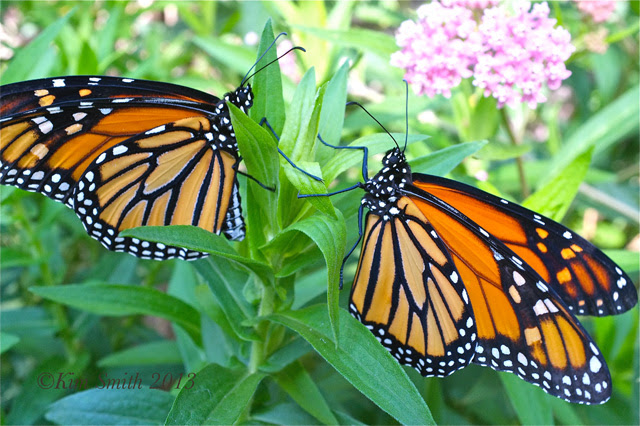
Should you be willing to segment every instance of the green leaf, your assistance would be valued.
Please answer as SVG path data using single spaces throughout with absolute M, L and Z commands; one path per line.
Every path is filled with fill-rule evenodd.
M 92 425 L 162 425 L 166 416 L 169 411 L 174 400 L 173 396 L 169 393 L 154 389 L 91 389 L 68 396 L 52 404 L 46 414 L 46 419 L 57 424 Z
M 42 424 L 42 417 L 45 413 L 49 405 L 71 391 L 77 391 L 78 378 L 82 377 L 82 373 L 87 364 L 88 357 L 81 356 L 73 362 L 65 362 L 62 358 L 56 357 L 49 358 L 39 363 L 23 379 L 24 386 L 19 394 L 12 400 L 11 411 L 5 418 L 3 414 L 2 424 L 21 425 Z
M 349 63 L 346 61 L 327 84 L 323 98 L 322 109 L 319 122 L 318 132 L 322 137 L 325 142 L 334 145 L 339 145 L 344 121 L 345 109 L 347 94 L 347 80 L 349 69 Z M 328 154 L 323 157 L 332 157 L 333 155 L 331 148 L 322 146 L 321 151 Z M 319 162 L 324 163 L 326 158 L 321 158 Z
M 556 221 L 561 221 L 572 202 L 588 170 L 591 160 L 593 149 L 590 149 L 580 155 L 552 180 L 547 183 L 524 201 L 522 205 Z
M 292 341 L 284 346 L 283 346 L 270 355 L 268 359 L 259 367 L 262 372 L 272 373 L 280 371 L 285 367 L 297 360 L 309 352 L 312 348 L 304 339 L 297 337 Z
M 34 265 L 38 265 L 38 259 L 34 258 L 33 254 L 28 251 L 24 249 L 15 248 L 8 246 L 10 247 L 2 247 L 2 256 L 0 259 L 0 264 L 3 269 L 12 267 Z M 2 188 L 4 191 L 5 187 Z
M 317 424 L 317 420 L 307 413 L 298 405 L 292 402 L 283 402 L 259 408 L 250 414 L 252 414 L 251 418 L 255 424 L 292 425 L 308 425 Z M 345 422 L 339 424 L 351 424 L 346 422 Z
M 299 194 L 326 194 L 327 190 L 324 184 L 313 179 L 292 168 L 287 165 L 283 170 L 288 180 L 293 186 Z M 325 196 L 318 196 L 305 198 L 305 200 L 315 207 L 318 210 L 328 216 L 336 219 L 337 213 L 329 198 Z M 318 163 L 302 161 L 296 161 L 298 167 L 316 176 L 320 176 L 321 170 Z M 281 210 L 284 210 L 286 205 L 290 205 L 290 203 L 285 203 L 283 199 L 289 196 L 296 196 L 298 195 L 288 191 L 280 200 Z M 294 215 L 290 214 L 287 216 L 291 217 Z
M 20 340 L 21 339 L 17 336 L 4 332 L 0 332 L 0 354 L 7 352 L 10 348 L 17 344 Z
M 277 185 L 279 166 L 279 162 L 276 142 L 269 131 L 261 127 L 233 105 L 229 103 L 233 129 L 236 134 L 239 149 L 250 175 L 265 185 L 273 187 Z M 249 184 L 256 185 L 254 193 L 259 206 L 267 217 L 275 219 L 276 210 L 276 194 L 258 186 L 255 182 L 247 180 Z
M 266 280 L 273 274 L 269 265 L 253 259 L 242 256 L 236 252 L 225 237 L 221 235 L 217 235 L 195 226 L 179 225 L 171 226 L 147 226 L 128 229 L 121 232 L 120 236 L 132 237 L 147 241 L 160 242 L 170 245 L 184 247 L 191 250 L 209 253 L 224 258 L 237 262 L 258 275 L 261 279 Z
M 104 61 L 109 56 L 113 54 L 114 46 L 118 35 L 118 31 L 120 27 L 122 14 L 125 5 L 120 3 L 116 3 L 108 9 L 108 18 L 103 28 L 99 30 L 97 50 L 97 56 L 100 61 Z M 106 66 L 111 65 L 108 63 L 103 65 Z
M 343 46 L 353 47 L 362 50 L 378 55 L 388 60 L 390 55 L 399 49 L 393 36 L 386 34 L 382 32 L 359 28 L 351 28 L 347 30 L 332 30 L 320 28 L 315 28 L 297 25 L 291 26 L 303 32 Z
M 465 133 L 470 140 L 490 139 L 494 137 L 498 128 L 500 121 L 500 112 L 496 107 L 497 103 L 496 99 L 492 97 L 487 97 L 481 96 L 473 107 L 472 109 L 469 123 Z
M 478 153 L 478 157 L 484 160 L 488 160 L 501 161 L 516 158 L 525 155 L 533 149 L 533 144 L 526 144 L 526 143 L 517 145 L 494 142 L 488 144 Z
M 341 374 L 361 392 L 381 408 L 403 424 L 435 424 L 428 407 L 403 369 L 375 338 L 369 330 L 349 315 L 346 311 L 340 310 L 341 341 L 346 343 L 337 348 L 331 337 L 332 331 L 326 307 L 321 304 L 298 311 L 283 312 L 269 317 L 274 321 L 280 323 L 297 332 L 311 344 L 317 352 L 321 355 Z
M 315 70 L 312 68 L 307 71 L 297 87 L 289 108 L 286 121 L 281 136 L 279 147 L 292 161 L 297 162 L 297 160 L 312 160 L 317 127 L 317 120 L 315 124 L 311 123 L 314 114 L 316 103 L 316 83 Z M 307 137 L 310 133 L 314 134 L 312 138 Z M 288 164 L 283 167 L 291 167 Z M 286 160 L 282 159 L 281 162 Z
M 331 183 L 338 175 L 352 167 L 361 165 L 363 160 L 363 150 L 343 149 L 340 153 L 335 155 L 329 163 L 323 167 L 322 175 L 327 183 Z M 394 145 L 389 135 L 381 133 L 377 133 L 359 138 L 346 146 L 366 146 L 369 152 L 369 156 L 385 152 L 392 148 Z M 408 143 L 416 142 L 426 140 L 430 136 L 422 135 L 408 135 Z M 404 140 L 405 134 L 391 133 L 398 140 Z
M 278 135 L 282 133 L 285 117 L 285 107 L 282 88 L 282 81 L 279 63 L 276 61 L 253 77 L 253 92 L 255 96 L 253 105 L 250 111 L 250 116 L 254 121 L 259 122 L 262 118 L 266 117 L 271 126 Z M 268 19 L 264 27 L 258 50 L 258 57 L 264 53 L 274 40 L 272 24 L 271 19 Z M 275 44 L 256 65 L 255 71 L 259 70 L 277 58 L 277 52 Z
M 158 342 L 145 343 L 109 355 L 103 358 L 98 361 L 98 367 L 104 367 L 142 365 L 175 364 L 181 364 L 182 360 L 176 342 L 172 341 L 156 341 Z
M 85 40 L 82 45 L 80 56 L 82 60 L 78 62 L 77 73 L 79 75 L 95 75 L 99 73 L 98 64 L 98 59 L 95 52 L 89 44 Z
M 634 271 L 640 271 L 640 258 L 637 252 L 629 250 L 603 250 L 603 252 L 617 264 L 621 269 L 630 273 Z
M 180 391 L 166 420 L 165 425 L 234 424 L 246 410 L 259 383 L 264 377 L 263 373 L 249 374 L 246 370 L 236 369 L 230 369 L 214 364 L 210 364 L 195 375 L 192 388 L 187 384 Z
M 333 425 L 339 423 L 324 397 L 311 377 L 299 361 L 291 364 L 274 376 L 276 381 L 289 395 L 299 405 L 306 411 L 324 424 L 329 424 Z
M 7 84 L 17 82 L 23 80 L 28 80 L 47 76 L 51 63 L 46 61 L 42 61 L 44 55 L 46 55 L 50 45 L 56 38 L 69 19 L 74 13 L 76 9 L 72 9 L 70 12 L 50 25 L 40 34 L 24 48 L 18 50 L 16 54 L 2 74 L 2 84 Z
M 246 73 L 254 63 L 254 54 L 252 50 L 240 45 L 232 44 L 225 42 L 222 38 L 210 37 L 204 37 L 196 36 L 192 39 L 196 45 L 207 53 L 213 58 L 222 63 L 234 71 L 242 75 Z
M 627 136 L 638 132 L 639 124 L 638 116 L 640 115 L 640 88 L 636 85 L 592 116 L 569 136 L 559 152 L 555 156 L 544 183 L 554 178 L 566 168 L 568 164 L 590 148 L 595 147 L 594 155 L 597 155 L 605 149 Z
M 236 334 L 244 340 L 258 340 L 258 337 L 252 329 L 243 325 L 256 315 L 253 307 L 247 302 L 242 293 L 243 284 L 246 282 L 247 276 L 238 271 L 223 258 L 210 258 L 200 260 L 193 263 L 197 271 L 202 275 L 209 286 L 212 294 L 225 314 L 226 318 Z
M 505 373 L 498 373 L 501 379 L 507 393 L 510 401 L 522 425 L 553 425 L 553 413 L 549 401 L 552 397 L 546 394 L 540 389 L 532 386 L 513 374 Z
M 486 145 L 487 141 L 478 141 L 459 144 L 448 147 L 411 161 L 411 168 L 413 172 L 425 173 L 440 176 L 444 176 L 452 170 L 467 157 L 479 151 L 482 147 Z
M 339 324 L 338 320 L 339 312 L 339 286 L 340 272 L 346 244 L 346 227 L 345 222 L 340 211 L 336 210 L 338 217 L 334 219 L 324 215 L 314 215 L 293 224 L 279 234 L 272 242 L 273 246 L 278 246 L 283 241 L 288 241 L 293 238 L 289 233 L 299 231 L 308 236 L 318 247 L 322 251 L 327 267 L 327 302 L 333 338 L 337 343 L 339 334 L 338 328 Z
M 200 315 L 194 308 L 178 299 L 154 289 L 134 286 L 107 284 L 83 285 L 71 284 L 62 286 L 40 287 L 30 287 L 30 291 L 41 297 L 85 311 L 100 315 L 115 316 L 121 316 L 139 314 L 157 316 L 174 322 L 181 327 L 197 342 L 201 342 L 200 329 Z

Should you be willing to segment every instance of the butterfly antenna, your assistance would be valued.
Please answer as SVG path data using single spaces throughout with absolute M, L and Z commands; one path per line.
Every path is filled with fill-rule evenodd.
M 408 140 L 408 92 L 408 83 L 406 79 L 402 79 L 405 83 L 406 89 L 405 110 L 405 140 L 404 147 L 402 151 L 404 153 L 406 149 Z
M 397 142 L 390 132 L 369 112 L 366 108 L 359 103 L 355 101 L 351 101 L 346 104 L 347 105 L 357 105 L 374 120 L 391 138 L 393 140 L 399 150 L 399 146 Z
M 267 48 L 252 66 L 247 72 L 241 83 L 240 87 L 244 86 L 245 82 L 251 77 L 247 77 L 272 47 L 281 36 L 286 36 L 287 34 L 286 32 L 282 32 L 276 36 L 274 40 Z
M 307 51 L 302 47 L 300 46 L 294 46 L 281 55 L 279 56 L 275 59 L 267 64 L 256 71 L 243 81 L 243 82 L 249 79 L 261 71 L 288 54 L 292 51 L 295 50 L 299 50 L 305 52 Z

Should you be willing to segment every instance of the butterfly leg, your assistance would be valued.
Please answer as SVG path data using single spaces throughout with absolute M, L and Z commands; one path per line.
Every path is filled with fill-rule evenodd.
M 364 204 L 361 204 L 358 211 L 358 238 L 354 244 L 348 252 L 343 259 L 342 264 L 340 270 L 340 276 L 339 287 L 341 291 L 343 287 L 343 279 L 344 267 L 347 261 L 361 241 L 363 236 L 363 230 L 362 223 Z
M 299 171 L 313 179 L 320 182 L 323 182 L 322 178 L 316 176 L 304 170 L 299 167 L 290 159 L 287 156 L 277 145 L 276 147 L 279 153 L 293 168 Z M 265 116 L 260 120 L 259 124 L 261 127 L 264 123 L 279 142 L 279 137 L 272 127 Z

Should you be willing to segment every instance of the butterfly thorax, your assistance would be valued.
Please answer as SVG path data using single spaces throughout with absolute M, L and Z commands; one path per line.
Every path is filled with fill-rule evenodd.
M 365 183 L 364 188 L 366 192 L 362 200 L 362 204 L 366 206 L 371 212 L 386 219 L 392 216 L 397 215 L 400 211 L 397 206 L 397 201 L 400 197 L 399 193 L 406 184 L 411 181 L 411 171 L 403 152 L 398 148 L 394 148 L 386 153 L 382 161 L 383 167 L 375 176 L 371 178 Z
M 226 93 L 216 106 L 214 115 L 211 120 L 213 128 L 217 134 L 214 138 L 212 133 L 211 143 L 215 147 L 221 149 L 226 149 L 232 152 L 238 152 L 237 143 L 231 122 L 229 110 L 227 106 L 227 102 L 231 103 L 246 114 L 253 104 L 253 95 L 251 87 L 248 83 L 245 87 L 240 87 L 233 92 Z

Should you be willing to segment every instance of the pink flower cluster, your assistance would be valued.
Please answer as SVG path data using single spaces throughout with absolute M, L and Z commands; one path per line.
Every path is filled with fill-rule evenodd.
M 611 15 L 615 11 L 617 0 L 574 0 L 577 4 L 578 9 L 583 13 L 590 16 L 595 23 L 605 22 Z
M 448 7 L 455 6 L 459 6 L 472 9 L 484 9 L 490 7 L 497 6 L 500 2 L 500 0 L 442 0 L 443 4 Z
M 392 55 L 391 64 L 406 69 L 405 77 L 417 93 L 432 97 L 438 93 L 450 98 L 452 88 L 458 85 L 463 78 L 473 77 L 472 84 L 485 90 L 483 95 L 496 97 L 499 107 L 525 102 L 532 108 L 547 99 L 542 92 L 545 85 L 553 91 L 571 74 L 564 64 L 574 50 L 569 32 L 561 27 L 555 27 L 556 20 L 549 18 L 549 9 L 546 3 L 535 4 L 531 10 L 529 2 L 516 2 L 512 13 L 501 7 L 486 8 L 478 23 L 474 17 L 473 11 L 459 4 L 479 3 L 471 0 L 436 0 L 418 8 L 418 22 L 404 21 L 396 34 L 396 42 L 403 49 Z

